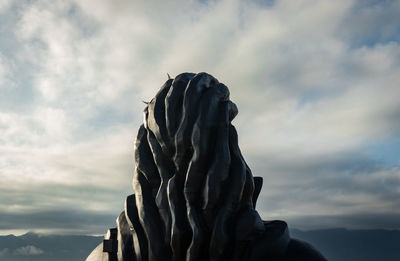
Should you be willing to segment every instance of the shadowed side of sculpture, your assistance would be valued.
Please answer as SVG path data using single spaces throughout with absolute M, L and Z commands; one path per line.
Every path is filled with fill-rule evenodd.
M 230 123 L 237 113 L 237 108 L 229 99 L 229 89 L 207 73 L 194 74 L 186 73 L 177 76 L 174 80 L 168 80 L 144 110 L 144 123 L 140 128 L 136 141 L 135 154 L 136 167 L 133 182 L 139 219 L 147 237 L 148 256 L 149 260 L 222 260 L 233 253 L 226 250 L 233 245 L 234 227 L 239 212 L 254 212 L 252 196 L 254 188 L 253 177 L 243 158 L 239 149 L 236 130 Z M 247 224 L 249 231 L 253 231 L 258 222 Z M 258 229 L 263 229 L 258 223 Z
M 291 239 L 286 223 L 282 221 L 263 221 L 255 209 L 256 201 L 262 185 L 262 178 L 253 176 L 241 153 L 238 143 L 238 134 L 231 122 L 238 113 L 237 107 L 229 98 L 229 89 L 212 76 L 205 73 L 183 73 L 172 79 L 168 79 L 144 110 L 144 121 L 139 129 L 135 144 L 135 168 L 133 180 L 134 195 L 128 196 L 125 203 L 125 210 L 117 220 L 118 227 L 110 230 L 103 243 L 92 252 L 86 261 L 154 261 L 241 260 L 322 261 L 326 260 L 320 253 L 306 243 Z

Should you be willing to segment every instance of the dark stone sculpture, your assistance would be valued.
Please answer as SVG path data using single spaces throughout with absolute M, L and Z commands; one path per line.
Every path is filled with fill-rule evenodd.
M 134 195 L 128 196 L 125 203 L 125 211 L 117 218 L 117 228 L 110 229 L 103 242 L 92 252 L 86 261 L 115 260 L 134 261 L 227 260 L 326 260 L 320 253 L 307 243 L 290 238 L 286 223 L 282 221 L 263 221 L 255 209 L 256 201 L 262 185 L 262 178 L 253 176 L 239 149 L 237 132 L 231 122 L 238 112 L 236 105 L 229 98 L 229 89 L 209 74 L 203 73 L 196 74 L 183 73 L 165 83 L 156 95 L 147 105 L 144 111 L 144 123 L 139 129 L 135 145 L 135 170 L 133 180 Z

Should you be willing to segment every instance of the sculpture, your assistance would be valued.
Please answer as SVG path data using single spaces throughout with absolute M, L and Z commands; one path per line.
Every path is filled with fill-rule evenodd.
M 128 261 L 189 260 L 326 260 L 319 252 L 306 243 L 294 239 L 290 239 L 286 223 L 282 221 L 263 221 L 255 209 L 256 201 L 262 185 L 262 178 L 253 176 L 239 149 L 237 133 L 231 122 L 238 112 L 236 105 L 229 98 L 229 89 L 212 76 L 205 73 L 184 73 L 166 81 L 154 98 L 148 103 L 144 111 L 144 122 L 139 129 L 135 145 L 135 169 L 133 181 L 134 195 L 128 196 L 125 202 L 125 209 L 117 220 L 118 228 L 109 230 L 104 241 L 92 252 L 86 261 L 113 260 Z

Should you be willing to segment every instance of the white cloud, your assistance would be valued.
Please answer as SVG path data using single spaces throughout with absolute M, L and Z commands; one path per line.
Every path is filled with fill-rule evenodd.
M 11 4 L 12 2 L 12 0 L 1 0 L 0 3 L 0 14 L 6 11 L 7 11 L 7 10 Z
M 5 59 L 1 53 L 0 51 L 0 87 L 1 89 L 6 82 L 10 74 L 10 70 L 6 63 Z
M 9 253 L 9 249 L 8 248 L 4 248 L 0 250 L 0 257 L 3 256 L 7 255 Z
M 36 255 L 40 255 L 44 253 L 44 251 L 43 250 L 32 245 L 26 245 L 28 246 L 21 247 L 16 249 L 14 252 L 15 255 L 31 256 Z

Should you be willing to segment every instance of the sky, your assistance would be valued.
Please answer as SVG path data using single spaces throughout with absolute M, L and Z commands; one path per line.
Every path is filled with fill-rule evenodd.
M 187 1 L 79 0 L 0 0 L 0 234 L 20 234 L 30 231 L 65 234 L 101 234 L 115 225 L 115 220 L 123 208 L 125 197 L 132 194 L 133 146 L 145 104 L 141 101 L 149 101 L 168 78 L 167 73 L 173 77 L 183 72 L 208 72 L 229 87 L 232 100 L 238 105 L 239 113 L 233 122 L 238 131 L 241 150 L 254 175 L 264 177 L 264 183 L 257 208 L 264 220 L 285 219 L 291 227 L 302 229 L 337 228 L 362 229 L 400 229 L 400 1 L 256 0 Z

